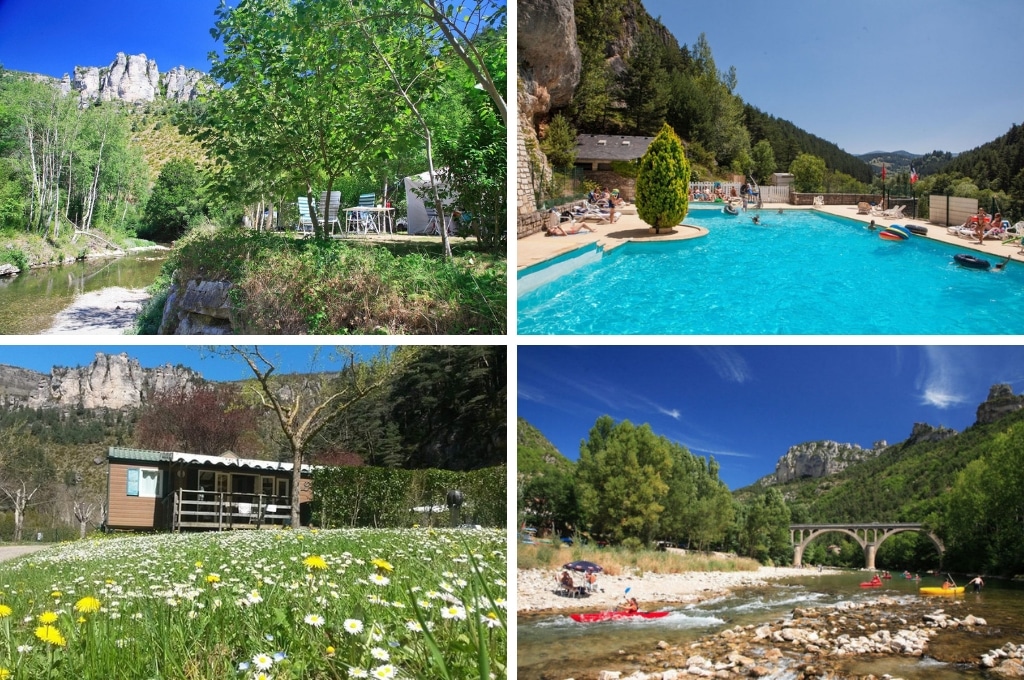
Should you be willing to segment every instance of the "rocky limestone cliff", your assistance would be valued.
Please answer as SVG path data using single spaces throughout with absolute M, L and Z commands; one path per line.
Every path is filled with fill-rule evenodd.
M 577 42 L 574 8 L 572 0 L 520 0 L 517 5 L 518 11 L 517 28 L 518 32 L 517 55 L 518 75 L 520 82 L 519 113 L 532 121 L 552 108 L 565 107 L 570 101 L 580 78 L 581 58 Z
M 108 67 L 75 66 L 72 77 L 66 74 L 60 82 L 60 89 L 66 93 L 76 92 L 84 105 L 90 102 L 118 100 L 133 104 L 151 102 L 161 97 L 180 102 L 195 100 L 202 90 L 203 83 L 210 83 L 208 75 L 196 70 L 178 66 L 161 75 L 156 62 L 145 55 L 128 55 L 120 51 Z
M 16 406 L 24 404 L 39 388 L 46 379 L 46 375 L 32 370 L 6 365 L 0 365 L 0 406 Z
M 857 445 L 826 440 L 803 443 L 792 447 L 778 460 L 775 473 L 765 479 L 765 483 L 782 483 L 803 478 L 819 478 L 837 473 L 851 465 L 877 455 L 881 449 L 867 450 Z
M 909 438 L 903 442 L 904 446 L 912 445 L 925 442 L 935 442 L 943 440 L 958 434 L 956 430 L 942 426 L 934 427 L 926 423 L 915 423 Z
M 165 390 L 197 386 L 203 382 L 202 376 L 189 368 L 167 365 L 149 369 L 143 368 L 137 360 L 124 353 L 116 355 L 97 353 L 95 360 L 89 366 L 76 368 L 54 367 L 49 375 L 0 365 L 0 395 L 7 406 L 25 406 L 31 408 L 103 408 L 116 410 L 139 407 L 146 402 L 150 394 Z
M 1014 395 L 1011 386 L 1007 384 L 996 384 L 991 387 L 986 401 L 978 406 L 976 418 L 976 424 L 984 424 L 991 423 L 1013 412 L 1024 408 L 1024 395 Z

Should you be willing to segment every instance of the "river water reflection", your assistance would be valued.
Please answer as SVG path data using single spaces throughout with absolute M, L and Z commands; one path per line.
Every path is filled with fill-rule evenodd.
M 772 587 L 746 590 L 693 605 L 672 607 L 668 617 L 654 620 L 576 624 L 568 616 L 520 617 L 517 627 L 518 655 L 517 677 L 521 680 L 558 680 L 593 677 L 602 669 L 629 671 L 633 669 L 620 652 L 641 654 L 653 649 L 659 640 L 678 646 L 734 626 L 768 622 L 788 615 L 794 607 L 823 607 L 842 601 L 864 602 L 882 595 L 916 598 L 919 583 L 896 577 L 879 589 L 861 589 L 858 584 L 866 575 L 858 573 L 812 575 L 783 581 Z M 887 673 L 910 680 L 944 680 L 954 678 L 983 678 L 988 677 L 962 661 L 977 660 L 981 653 L 1010 641 L 1021 644 L 1024 627 L 1024 587 L 990 580 L 981 594 L 968 593 L 957 598 L 964 605 L 953 605 L 948 597 L 933 597 L 936 609 L 944 607 L 950 615 L 961 617 L 969 613 L 988 620 L 983 633 L 941 632 L 929 645 L 929 654 L 923 659 L 889 657 L 852 659 L 843 667 L 852 675 Z M 925 579 L 925 585 L 938 585 L 938 579 Z
M 145 288 L 154 282 L 167 255 L 166 251 L 145 251 L 119 258 L 92 259 L 58 267 L 41 268 L 22 273 L 15 277 L 0 277 L 0 334 L 39 334 L 50 327 L 56 314 L 71 304 L 77 295 L 113 286 L 129 288 Z

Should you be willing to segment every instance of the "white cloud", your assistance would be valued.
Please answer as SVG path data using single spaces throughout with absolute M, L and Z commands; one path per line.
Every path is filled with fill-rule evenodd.
M 752 378 L 751 370 L 743 356 L 736 349 L 728 347 L 699 347 L 697 352 L 715 371 L 721 379 L 741 384 L 746 382 Z
M 969 355 L 966 348 L 948 347 L 925 347 L 922 374 L 918 382 L 921 393 L 920 398 L 922 403 L 941 409 L 948 409 L 971 401 L 965 379 L 966 373 L 970 368 Z
M 658 406 L 657 408 L 659 412 L 672 418 L 676 420 L 680 420 L 681 416 L 681 412 L 677 409 L 666 409 L 662 407 Z

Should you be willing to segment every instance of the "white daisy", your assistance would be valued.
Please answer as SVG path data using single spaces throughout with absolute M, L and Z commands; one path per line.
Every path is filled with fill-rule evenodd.
M 345 631 L 353 635 L 361 633 L 363 630 L 363 624 L 360 620 L 354 619 L 346 619 L 343 624 Z

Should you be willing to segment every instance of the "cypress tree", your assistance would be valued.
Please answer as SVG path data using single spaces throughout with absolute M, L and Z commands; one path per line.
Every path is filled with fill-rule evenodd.
M 668 123 L 664 125 L 641 159 L 639 173 L 636 184 L 636 207 L 640 219 L 655 228 L 655 233 L 660 233 L 660 228 L 672 228 L 681 221 L 688 211 L 688 186 L 690 178 L 690 170 L 682 142 Z

